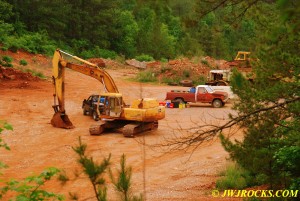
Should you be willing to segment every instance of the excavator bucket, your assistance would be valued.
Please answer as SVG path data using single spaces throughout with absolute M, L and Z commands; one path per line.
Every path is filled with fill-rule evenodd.
M 68 115 L 67 115 L 64 113 L 60 112 L 56 112 L 53 116 L 51 120 L 51 124 L 55 127 L 62 128 L 70 129 L 75 128 L 70 120 L 69 121 Z

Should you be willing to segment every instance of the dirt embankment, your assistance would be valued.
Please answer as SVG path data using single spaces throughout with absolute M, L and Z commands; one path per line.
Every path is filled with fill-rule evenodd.
M 74 176 L 80 171 L 80 167 L 76 164 L 77 157 L 71 147 L 78 145 L 78 136 L 88 145 L 88 152 L 97 162 L 111 153 L 112 171 L 116 172 L 119 167 L 120 156 L 124 153 L 127 159 L 127 164 L 133 168 L 132 184 L 133 192 L 138 193 L 145 193 L 146 200 L 157 201 L 164 200 L 168 201 L 191 200 L 233 200 L 228 198 L 217 199 L 211 196 L 219 172 L 226 166 L 228 154 L 224 151 L 217 138 L 206 142 L 193 152 L 177 151 L 168 152 L 163 154 L 161 149 L 152 146 L 181 133 L 182 129 L 186 129 L 207 123 L 224 123 L 229 112 L 232 112 L 229 104 L 220 109 L 213 108 L 209 105 L 199 105 L 194 107 L 182 109 L 166 109 L 166 118 L 159 122 L 158 130 L 146 133 L 135 138 L 124 138 L 118 131 L 113 131 L 100 136 L 90 136 L 88 130 L 89 126 L 96 123 L 90 116 L 83 116 L 81 108 L 82 100 L 93 93 L 98 93 L 104 90 L 99 82 L 86 76 L 70 70 L 66 71 L 66 110 L 76 129 L 60 129 L 52 127 L 50 123 L 53 113 L 53 91 L 51 79 L 41 80 L 14 70 L 1 68 L 0 91 L 0 118 L 12 124 L 14 132 L 3 132 L 3 138 L 11 148 L 11 151 L 0 149 L 0 159 L 9 166 L 1 177 L 4 181 L 10 178 L 22 179 L 33 174 L 37 174 L 47 167 L 54 166 L 65 170 L 70 179 L 63 187 L 55 181 L 46 186 L 51 191 L 64 194 L 69 201 L 68 192 L 77 193 L 80 200 L 95 201 L 92 188 L 86 177 L 80 173 L 78 177 Z M 142 97 L 155 97 L 163 101 L 166 92 L 179 87 L 136 83 L 129 81 L 123 77 L 135 75 L 136 71 L 130 68 L 125 69 L 116 67 L 108 71 L 115 81 L 126 102 L 130 103 L 134 99 Z M 45 75 L 51 75 L 51 59 L 45 61 L 43 66 L 36 65 L 28 66 L 43 71 Z M 110 181 L 108 179 L 108 194 L 109 200 L 119 200 Z M 236 133 L 232 138 L 240 138 L 242 134 Z M 35 63 L 40 63 L 39 59 Z M 26 86 L 22 86 L 27 82 Z

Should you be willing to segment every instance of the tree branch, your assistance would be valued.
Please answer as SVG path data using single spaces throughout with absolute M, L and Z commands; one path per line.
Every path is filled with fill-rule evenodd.
M 192 147 L 194 147 L 193 150 L 200 146 L 203 142 L 213 139 L 216 135 L 227 129 L 231 128 L 248 119 L 255 115 L 288 105 L 289 104 L 300 101 L 300 97 L 295 97 L 295 98 L 281 102 L 274 103 L 273 105 L 255 110 L 246 114 L 239 115 L 233 118 L 226 123 L 220 126 L 209 124 L 207 124 L 184 130 L 181 130 L 181 136 L 176 136 L 173 138 L 169 138 L 165 139 L 164 143 L 155 146 L 164 147 L 168 147 L 168 151 L 181 150 L 187 150 Z M 189 130 L 194 130 L 197 129 L 197 130 L 193 132 Z

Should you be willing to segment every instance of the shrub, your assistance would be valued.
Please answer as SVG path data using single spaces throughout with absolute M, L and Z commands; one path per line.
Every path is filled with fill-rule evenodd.
M 26 60 L 22 59 L 23 60 L 20 60 L 19 64 L 23 66 L 26 66 L 28 64 Z
M 165 58 L 161 58 L 160 61 L 163 63 L 167 63 L 168 61 L 169 60 Z
M 3 61 L 7 63 L 11 63 L 13 60 L 11 57 L 7 56 L 3 56 L 2 59 Z
M 134 58 L 139 61 L 154 61 L 154 58 L 152 56 L 144 54 L 137 56 Z
M 0 60 L 0 65 L 7 67 L 12 67 L 14 66 L 10 63 L 14 60 L 10 57 L 8 56 L 2 56 L 2 60 Z

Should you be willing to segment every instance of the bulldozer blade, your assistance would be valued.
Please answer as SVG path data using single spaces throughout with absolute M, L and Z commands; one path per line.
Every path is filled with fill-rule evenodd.
M 51 120 L 51 124 L 55 127 L 62 128 L 70 129 L 75 128 L 70 120 L 69 121 L 68 115 L 67 115 L 64 113 L 60 112 L 56 112 L 53 116 Z

